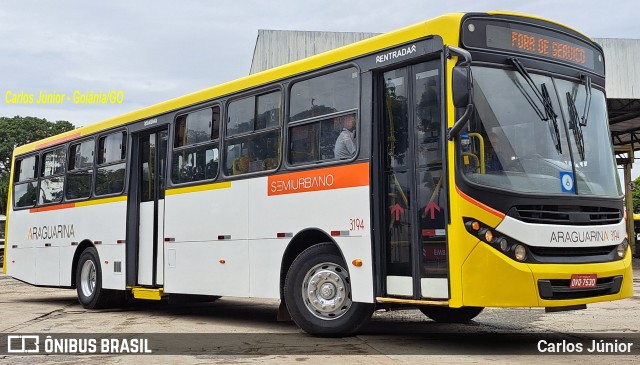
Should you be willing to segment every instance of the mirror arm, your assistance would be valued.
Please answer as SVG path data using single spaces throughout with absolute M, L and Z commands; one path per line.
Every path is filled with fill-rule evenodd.
M 451 58 L 452 56 L 456 56 L 464 58 L 464 61 L 461 62 L 456 65 L 459 66 L 464 66 L 462 67 L 469 66 L 471 63 L 472 59 L 471 55 L 468 51 L 461 48 L 456 47 L 452 46 L 447 46 L 447 58 Z
M 469 103 L 467 106 L 463 115 L 456 121 L 452 127 L 448 129 L 447 137 L 449 141 L 453 140 L 457 136 L 460 131 L 466 124 L 470 118 L 473 112 L 474 108 L 473 104 Z

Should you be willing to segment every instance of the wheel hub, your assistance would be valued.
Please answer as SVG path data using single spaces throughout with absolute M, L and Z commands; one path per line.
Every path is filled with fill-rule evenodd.
M 330 320 L 338 318 L 348 311 L 352 303 L 350 296 L 350 287 L 348 281 L 348 275 L 345 269 L 333 263 L 325 263 L 314 266 L 306 275 L 303 282 L 303 298 L 308 310 L 317 317 Z
M 324 299 L 328 300 L 333 298 L 336 291 L 336 286 L 331 283 L 326 283 L 322 285 L 320 292 L 320 296 Z
M 82 292 L 86 298 L 91 297 L 94 293 L 96 282 L 96 269 L 94 264 L 90 259 L 84 262 L 82 267 L 80 276 L 81 284 L 80 282 Z

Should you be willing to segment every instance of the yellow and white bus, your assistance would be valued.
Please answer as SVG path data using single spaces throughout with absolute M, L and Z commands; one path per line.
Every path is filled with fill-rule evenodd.
M 304 330 L 315 335 L 353 334 L 378 307 L 418 307 L 426 316 L 441 322 L 466 322 L 486 307 L 544 307 L 550 310 L 578 309 L 595 302 L 615 300 L 632 296 L 631 257 L 625 232 L 623 201 L 608 130 L 603 52 L 599 46 L 579 32 L 554 22 L 514 12 L 449 14 L 321 54 L 168 101 L 14 149 L 4 272 L 12 277 L 37 286 L 76 288 L 80 303 L 89 309 L 115 304 L 126 292 L 136 298 L 159 299 L 176 294 L 270 298 L 282 300 L 279 314 L 288 315 Z

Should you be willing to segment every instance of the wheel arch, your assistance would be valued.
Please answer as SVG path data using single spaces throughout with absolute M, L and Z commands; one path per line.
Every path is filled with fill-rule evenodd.
M 284 284 L 287 273 L 291 265 L 298 255 L 308 248 L 321 243 L 331 243 L 344 260 L 344 256 L 342 251 L 337 243 L 324 231 L 318 228 L 308 228 L 299 232 L 292 238 L 284 252 L 281 264 L 279 286 L 280 296 L 281 300 L 284 300 Z
M 76 274 L 78 262 L 82 254 L 87 248 L 92 247 L 96 248 L 92 241 L 86 239 L 81 241 L 76 249 L 72 262 L 71 273 L 70 272 L 71 278 L 71 287 L 76 289 Z

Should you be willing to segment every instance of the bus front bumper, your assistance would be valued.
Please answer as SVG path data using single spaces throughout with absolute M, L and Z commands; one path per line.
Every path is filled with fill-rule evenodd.
M 499 307 L 553 307 L 572 306 L 605 301 L 611 301 L 631 297 L 633 293 L 631 254 L 629 248 L 624 259 L 612 262 L 581 264 L 528 264 L 518 262 L 504 255 L 486 244 L 479 242 L 475 247 L 463 264 L 461 280 L 462 290 L 462 302 L 464 306 Z M 569 289 L 570 277 L 575 274 L 597 274 L 598 286 L 594 289 Z

